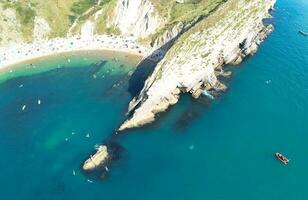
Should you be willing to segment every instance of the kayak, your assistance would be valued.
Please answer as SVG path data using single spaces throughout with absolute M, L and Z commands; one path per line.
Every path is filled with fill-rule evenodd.
M 285 164 L 288 164 L 289 163 L 289 159 L 288 159 L 280 153 L 276 152 L 278 153 L 275 154 L 278 159 Z

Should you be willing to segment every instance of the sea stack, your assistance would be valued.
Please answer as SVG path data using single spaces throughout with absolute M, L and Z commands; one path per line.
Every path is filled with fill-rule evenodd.
M 103 145 L 100 145 L 96 153 L 95 154 L 90 156 L 90 158 L 85 161 L 83 166 L 83 170 L 88 171 L 93 170 L 102 165 L 105 164 L 109 157 L 108 150 L 107 146 Z

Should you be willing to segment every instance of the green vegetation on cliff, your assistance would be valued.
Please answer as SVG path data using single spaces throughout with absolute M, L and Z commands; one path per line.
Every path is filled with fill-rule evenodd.
M 24 0 L 20 1 L 16 0 L 0 0 L 0 8 L 13 10 L 16 14 L 16 19 L 20 26 L 16 26 L 16 31 L 22 34 L 22 40 L 29 41 L 33 41 L 33 32 L 35 25 L 35 20 L 37 16 L 45 20 L 51 30 L 48 34 L 48 38 L 63 37 L 67 35 L 74 35 L 80 33 L 81 28 L 85 21 L 89 20 L 93 21 L 96 27 L 96 32 L 99 34 L 109 33 L 107 34 L 120 34 L 119 28 L 115 27 L 111 24 L 114 8 L 116 7 L 118 0 Z M 185 3 L 178 3 L 174 0 L 149 0 L 154 5 L 155 9 L 164 21 L 165 25 L 160 28 L 153 34 L 144 40 L 147 44 L 167 31 L 179 23 L 187 24 L 195 20 L 200 17 L 205 17 L 214 10 L 221 4 L 227 0 L 186 0 Z M 1 24 L 5 26 L 6 21 L 2 21 Z M 5 38 L 5 33 L 0 36 Z
M 22 1 L 10 0 L 0 0 L 0 6 L 4 9 L 11 9 L 15 11 L 17 19 L 20 24 L 20 27 L 15 27 L 19 30 L 16 30 L 22 33 L 23 37 L 26 41 L 31 41 L 33 38 L 33 31 L 35 24 L 35 17 L 39 16 L 46 20 L 51 29 L 49 36 L 50 38 L 57 37 L 65 37 L 71 27 L 75 22 L 72 32 L 75 33 L 79 31 L 82 24 L 88 19 L 93 19 L 93 15 L 100 10 L 104 10 L 99 17 L 99 18 L 95 20 L 98 32 L 99 33 L 114 32 L 118 32 L 118 30 L 109 28 L 109 30 L 106 26 L 108 18 L 111 14 L 116 4 L 116 0 L 43 0 L 26 0 Z M 6 22 L 0 22 L 1 24 Z
M 36 2 L 31 2 L 33 1 L 26 2 L 24 1 L 20 2 L 7 0 L 1 0 L 0 2 L 4 10 L 10 8 L 15 10 L 17 19 L 19 20 L 21 25 L 20 30 L 27 41 L 31 39 L 32 32 L 34 25 L 34 19 L 36 15 L 36 12 L 34 8 L 36 6 Z
M 174 0 L 151 0 L 156 10 L 159 12 L 160 16 L 164 18 L 167 24 L 154 34 L 147 38 L 152 41 L 167 30 L 168 30 L 181 21 L 184 25 L 194 21 L 197 18 L 202 18 L 207 16 L 221 5 L 221 4 L 226 2 L 228 0 L 186 0 L 185 3 L 178 3 Z

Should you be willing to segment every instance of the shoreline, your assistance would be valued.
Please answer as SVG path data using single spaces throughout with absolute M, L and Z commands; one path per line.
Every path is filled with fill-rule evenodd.
M 64 38 L 57 38 L 48 40 L 44 40 L 36 41 L 32 43 L 28 43 L 12 44 L 8 46 L 0 48 L 0 70 L 29 61 L 46 57 L 64 53 L 76 52 L 99 51 L 116 52 L 130 54 L 134 56 L 141 57 L 146 57 L 149 52 L 149 49 L 137 43 L 133 37 L 122 36 L 100 35 L 96 35 L 89 38 L 83 38 L 79 36 Z
M 108 58 L 112 59 L 113 58 L 117 58 L 118 60 L 119 55 L 117 54 L 124 54 L 126 59 L 128 57 L 133 58 L 137 60 L 142 60 L 144 57 L 144 55 L 131 52 L 113 50 L 109 49 L 85 49 L 83 50 L 75 50 L 62 52 L 57 52 L 46 55 L 36 56 L 38 57 L 33 57 L 23 60 L 21 60 L 15 63 L 7 65 L 4 67 L 0 67 L 0 72 L 4 70 L 12 69 L 19 66 L 24 64 L 27 65 L 32 64 L 38 61 L 51 58 L 52 57 L 67 57 L 69 60 L 71 56 L 76 54 L 85 55 L 102 54 L 103 58 L 107 57 Z M 112 54 L 110 53 L 114 54 L 116 55 L 110 55 Z

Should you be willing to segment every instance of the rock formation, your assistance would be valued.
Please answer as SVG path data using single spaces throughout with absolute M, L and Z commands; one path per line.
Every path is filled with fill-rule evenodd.
M 161 18 L 155 10 L 154 7 L 149 0 L 118 0 L 115 12 L 114 25 L 120 29 L 122 34 L 131 35 L 138 37 L 145 37 L 153 33 L 163 24 L 163 20 Z
M 84 170 L 86 171 L 93 170 L 102 165 L 108 160 L 109 156 L 109 155 L 108 151 L 107 146 L 103 145 L 98 148 L 97 152 L 84 162 L 83 169 Z
M 156 67 L 153 73 L 145 83 L 144 87 L 139 95 L 132 100 L 129 107 L 129 111 L 133 111 L 132 117 L 123 123 L 119 129 L 120 131 L 129 128 L 137 127 L 154 121 L 157 113 L 164 111 L 171 105 L 177 103 L 181 93 L 186 92 L 190 93 L 197 98 L 201 90 L 217 89 L 218 90 L 224 88 L 215 75 L 215 69 L 225 64 L 238 64 L 246 56 L 255 53 L 258 46 L 272 29 L 272 25 L 263 25 L 263 19 L 270 17 L 269 11 L 274 6 L 275 0 L 246 1 L 248 0 L 229 0 L 216 11 L 198 23 L 180 37 L 167 53 L 165 57 Z

